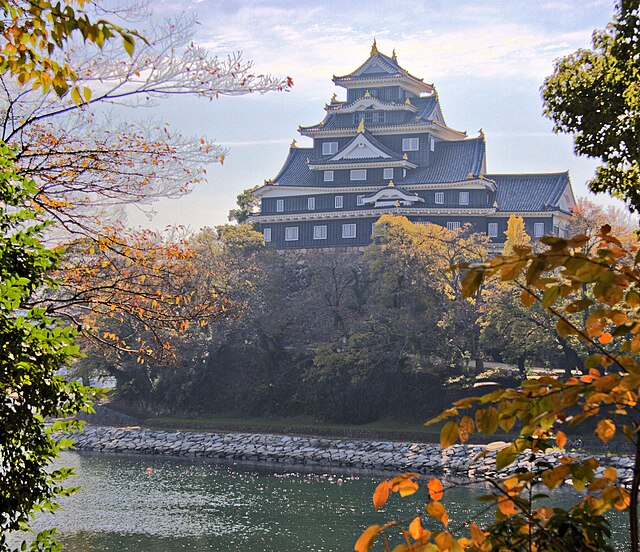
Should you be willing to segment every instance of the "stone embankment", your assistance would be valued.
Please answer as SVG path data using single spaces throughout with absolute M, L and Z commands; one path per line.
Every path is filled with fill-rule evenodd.
M 396 472 L 401 471 L 411 471 L 480 480 L 493 478 L 498 475 L 495 465 L 495 457 L 500 444 L 488 445 L 455 445 L 445 450 L 434 444 L 355 440 L 346 440 L 267 434 L 172 432 L 138 428 L 114 428 L 87 425 L 83 432 L 73 436 L 76 449 L 115 453 L 125 453 L 197 457 L 243 461 L 264 462 L 329 467 L 339 467 L 363 470 Z M 633 463 L 631 458 L 612 457 L 607 459 L 606 464 L 617 468 L 622 481 L 630 483 Z M 553 450 L 545 455 L 550 462 L 558 462 L 560 457 L 566 455 L 565 451 Z M 509 471 L 530 465 L 524 460 L 520 460 L 508 467 Z M 485 456 L 478 458 L 479 453 L 492 448 Z

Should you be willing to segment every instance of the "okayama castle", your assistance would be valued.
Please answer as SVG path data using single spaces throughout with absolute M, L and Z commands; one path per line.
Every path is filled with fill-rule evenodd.
M 374 40 L 369 58 L 351 74 L 332 78 L 335 84 L 346 89 L 346 100 L 338 100 L 336 94 L 325 107 L 326 115 L 323 121 L 313 126 L 298 128 L 301 135 L 313 138 L 313 148 L 296 147 L 295 139 L 280 173 L 254 192 L 260 199 L 260 211 L 252 216 L 252 221 L 258 224 L 266 240 L 278 249 L 335 248 L 367 245 L 371 240 L 373 225 L 381 215 L 389 213 L 402 215 L 417 223 L 433 223 L 456 230 L 469 223 L 475 232 L 485 232 L 497 247 L 504 241 L 508 218 L 513 213 L 524 219 L 527 233 L 534 238 L 547 234 L 563 234 L 575 200 L 567 172 L 536 174 L 487 174 L 485 137 L 481 130 L 475 139 L 449 127 L 445 122 L 434 86 L 410 74 L 398 64 L 395 53 L 390 57 L 379 52 Z

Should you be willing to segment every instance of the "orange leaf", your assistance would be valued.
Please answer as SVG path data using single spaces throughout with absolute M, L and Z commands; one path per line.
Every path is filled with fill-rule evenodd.
M 389 495 L 389 481 L 384 481 L 376 487 L 373 496 L 373 503 L 376 510 L 380 508 L 387 502 Z
M 475 424 L 473 420 L 470 416 L 464 416 L 460 421 L 458 430 L 459 434 L 460 442 L 463 443 L 467 442 L 475 430 Z
M 612 421 L 608 419 L 601 419 L 596 428 L 595 432 L 601 440 L 605 443 L 609 441 L 614 435 L 616 431 L 616 427 Z
M 428 481 L 428 488 L 429 494 L 432 500 L 437 501 L 441 500 L 443 496 L 443 487 L 441 483 L 438 479 L 433 478 Z
M 556 435 L 556 445 L 561 448 L 564 448 L 567 441 L 567 438 L 564 432 L 560 431 L 558 431 Z
M 397 490 L 402 497 L 409 496 L 413 494 L 417 491 L 419 487 L 417 483 L 410 479 L 406 479 L 397 485 Z
M 470 531 L 473 542 L 476 546 L 481 546 L 484 542 L 486 540 L 486 536 L 484 532 L 477 525 L 472 523 L 470 526 Z
M 448 524 L 448 516 L 446 511 L 443 505 L 439 502 L 435 501 L 436 502 L 430 502 L 427 506 L 427 513 L 432 517 L 438 521 L 442 522 L 446 527 Z
M 604 333 L 598 338 L 600 343 L 604 345 L 612 342 L 613 341 L 613 337 L 611 333 L 605 332 L 607 333 Z
M 354 548 L 355 552 L 367 552 L 371 547 L 377 538 L 379 534 L 383 527 L 379 525 L 372 525 L 365 530 L 356 543 Z
M 504 515 L 508 517 L 514 514 L 516 511 L 515 503 L 510 499 L 506 496 L 501 496 L 498 500 L 498 508 Z
M 414 540 L 418 540 L 429 534 L 429 531 L 427 531 L 422 527 L 421 518 L 418 516 L 410 523 L 409 528 L 409 532 L 411 536 Z

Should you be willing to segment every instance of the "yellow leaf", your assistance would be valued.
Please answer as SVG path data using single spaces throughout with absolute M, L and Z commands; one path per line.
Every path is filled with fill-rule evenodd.
M 458 429 L 458 424 L 453 421 L 448 421 L 443 427 L 441 431 L 440 438 L 440 443 L 442 448 L 445 449 L 449 447 L 454 444 L 457 440 L 459 436 Z
M 437 501 L 441 500 L 443 496 L 443 488 L 441 482 L 437 479 L 433 478 L 428 481 L 428 491 L 430 496 L 432 500 Z
M 600 439 L 605 443 L 609 441 L 614 435 L 616 431 L 616 427 L 612 421 L 608 419 L 601 419 L 596 428 L 595 432 Z
M 444 531 L 436 535 L 435 540 L 438 549 L 442 551 L 446 551 L 450 550 L 454 546 L 455 542 L 452 536 L 449 532 Z
M 458 430 L 459 434 L 460 442 L 463 443 L 467 442 L 473 434 L 475 430 L 475 424 L 473 420 L 470 416 L 464 416 L 460 421 Z
M 448 517 L 445 507 L 439 502 L 435 501 L 431 502 L 427 505 L 427 513 L 432 517 L 446 526 L 448 525 Z
M 410 479 L 406 479 L 397 486 L 397 490 L 402 497 L 409 496 L 413 494 L 417 491 L 419 487 L 417 483 Z
M 356 543 L 354 548 L 355 552 L 367 552 L 371 547 L 377 538 L 379 534 L 383 527 L 379 525 L 372 525 L 365 530 Z
M 511 464 L 516 460 L 517 456 L 517 448 L 512 444 L 499 450 L 496 456 L 496 468 L 501 469 Z
M 373 503 L 376 510 L 380 508 L 387 502 L 389 495 L 389 481 L 384 481 L 376 487 L 373 496 Z

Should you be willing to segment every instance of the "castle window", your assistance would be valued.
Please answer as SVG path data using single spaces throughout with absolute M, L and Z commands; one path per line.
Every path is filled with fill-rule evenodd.
M 342 238 L 356 238 L 356 224 L 343 224 L 342 227 Z
M 393 179 L 394 173 L 394 169 L 392 168 L 384 168 L 383 171 L 383 179 L 389 180 Z
M 358 169 L 354 170 L 350 170 L 350 180 L 354 181 L 355 180 L 366 180 L 367 176 L 367 170 L 365 169 Z
M 447 222 L 447 229 L 452 231 L 455 230 L 459 230 L 461 227 L 461 223 L 459 222 Z
M 285 241 L 297 241 L 298 239 L 299 231 L 298 227 L 285 227 Z
M 338 142 L 324 142 L 322 145 L 322 154 L 325 155 L 331 155 L 337 153 L 338 149 Z
M 315 210 L 315 197 L 311 197 L 307 198 L 307 209 L 310 210 Z
M 463 192 L 459 192 L 459 205 L 469 205 L 469 192 L 467 191 L 461 191 Z
M 435 204 L 444 204 L 444 192 L 435 192 L 435 199 L 434 197 Z
M 498 236 L 498 223 L 492 222 L 488 224 L 487 232 L 488 236 L 493 238 Z
M 534 226 L 534 237 L 538 238 L 543 236 L 544 234 L 545 229 L 544 227 L 544 223 L 535 223 Z
M 344 207 L 343 206 L 343 196 L 335 196 L 334 205 L 336 209 Z
M 283 212 L 284 210 L 284 200 L 282 199 L 278 199 L 276 202 L 276 211 L 279 212 Z
M 354 114 L 354 124 L 358 124 L 362 121 L 364 121 L 365 125 L 375 123 L 383 123 L 385 120 L 385 115 L 384 111 L 379 111 L 370 110 Z
M 434 152 L 435 150 L 435 142 L 434 138 L 431 137 L 430 140 L 430 151 Z
M 327 239 L 327 225 L 321 225 L 317 226 L 314 226 L 313 231 L 313 239 L 316 240 L 320 240 Z
M 402 141 L 402 151 L 417 151 L 419 148 L 419 138 L 415 137 L 417 138 L 403 138 Z
M 323 178 L 325 182 L 333 182 L 334 180 L 334 171 L 324 171 L 323 174 Z
M 264 242 L 268 243 L 272 241 L 272 229 L 270 228 L 264 228 L 263 231 Z
M 358 195 L 357 198 L 357 206 L 363 206 L 364 204 L 364 195 Z

